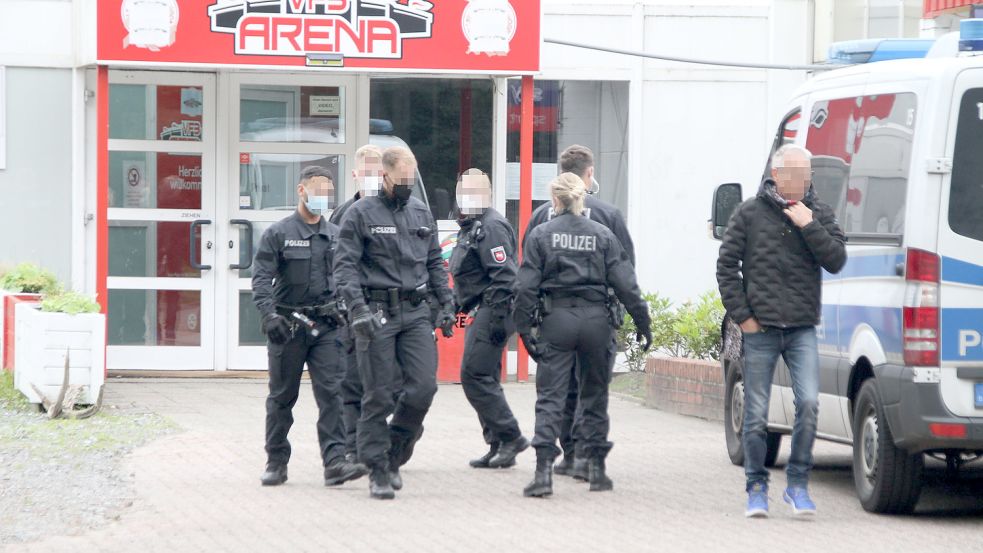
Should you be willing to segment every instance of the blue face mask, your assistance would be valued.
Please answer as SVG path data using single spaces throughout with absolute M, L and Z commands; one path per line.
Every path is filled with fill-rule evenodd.
M 320 215 L 330 210 L 330 197 L 325 195 L 316 195 L 308 194 L 305 203 L 308 210 L 313 214 Z

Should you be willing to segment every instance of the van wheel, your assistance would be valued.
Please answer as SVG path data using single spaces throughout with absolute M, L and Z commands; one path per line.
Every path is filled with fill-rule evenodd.
M 857 397 L 853 421 L 854 442 L 853 451 L 853 472 L 856 490 L 863 508 L 870 512 L 892 514 L 910 513 L 914 508 L 921 492 L 924 461 L 921 453 L 913 455 L 902 449 L 896 447 L 885 417 L 883 408 L 874 379 L 868 379 L 863 385 Z
M 732 463 L 738 466 L 744 466 L 744 453 L 742 439 L 742 431 L 744 416 L 743 360 L 733 360 L 728 366 L 725 391 L 724 412 L 725 437 L 728 454 Z M 780 449 L 782 437 L 781 433 L 767 432 L 767 448 L 765 462 L 766 467 L 774 467 Z

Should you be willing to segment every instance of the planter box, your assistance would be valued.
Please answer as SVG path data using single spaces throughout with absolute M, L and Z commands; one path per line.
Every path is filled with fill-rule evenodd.
M 35 304 L 41 301 L 41 294 L 16 293 L 0 290 L 0 311 L 2 315 L 0 319 L 0 369 L 14 370 L 15 360 L 15 344 L 14 340 L 15 320 L 15 305 L 25 302 Z
M 15 338 L 16 342 L 14 379 L 16 388 L 26 395 L 31 403 L 40 403 L 41 399 L 32 388 L 32 383 L 51 399 L 56 398 L 64 378 L 64 367 L 66 351 L 70 354 L 69 384 L 87 386 L 84 392 L 79 398 L 78 403 L 94 404 L 105 379 L 105 316 L 101 314 L 81 314 L 75 315 L 41 312 L 36 305 L 21 303 L 15 307 L 16 317 Z
M 724 395 L 723 371 L 719 362 L 676 358 L 665 358 L 649 357 L 646 363 L 646 392 L 645 405 L 658 409 L 679 414 L 717 421 L 723 421 Z

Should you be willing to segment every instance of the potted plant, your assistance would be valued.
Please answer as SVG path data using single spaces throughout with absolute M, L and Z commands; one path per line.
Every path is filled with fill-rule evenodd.
M 23 263 L 18 265 L 13 269 L 4 273 L 0 280 L 0 328 L 0 368 L 13 369 L 15 360 L 13 335 L 15 314 L 14 306 L 22 302 L 35 303 L 40 301 L 43 294 L 59 292 L 61 288 L 54 274 L 30 263 Z
M 51 398 L 64 398 L 68 393 L 72 403 L 97 404 L 105 376 L 105 316 L 100 312 L 100 306 L 90 297 L 72 291 L 47 294 L 39 304 L 22 303 L 16 306 L 15 349 L 15 387 L 27 396 L 32 403 L 51 403 Z

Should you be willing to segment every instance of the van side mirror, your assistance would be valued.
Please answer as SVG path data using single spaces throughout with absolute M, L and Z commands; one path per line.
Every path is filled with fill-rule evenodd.
M 713 238 L 717 240 L 721 240 L 731 216 L 735 210 L 742 201 L 742 185 L 739 183 L 726 183 L 718 186 L 714 192 L 713 203 L 710 222 L 710 230 Z

